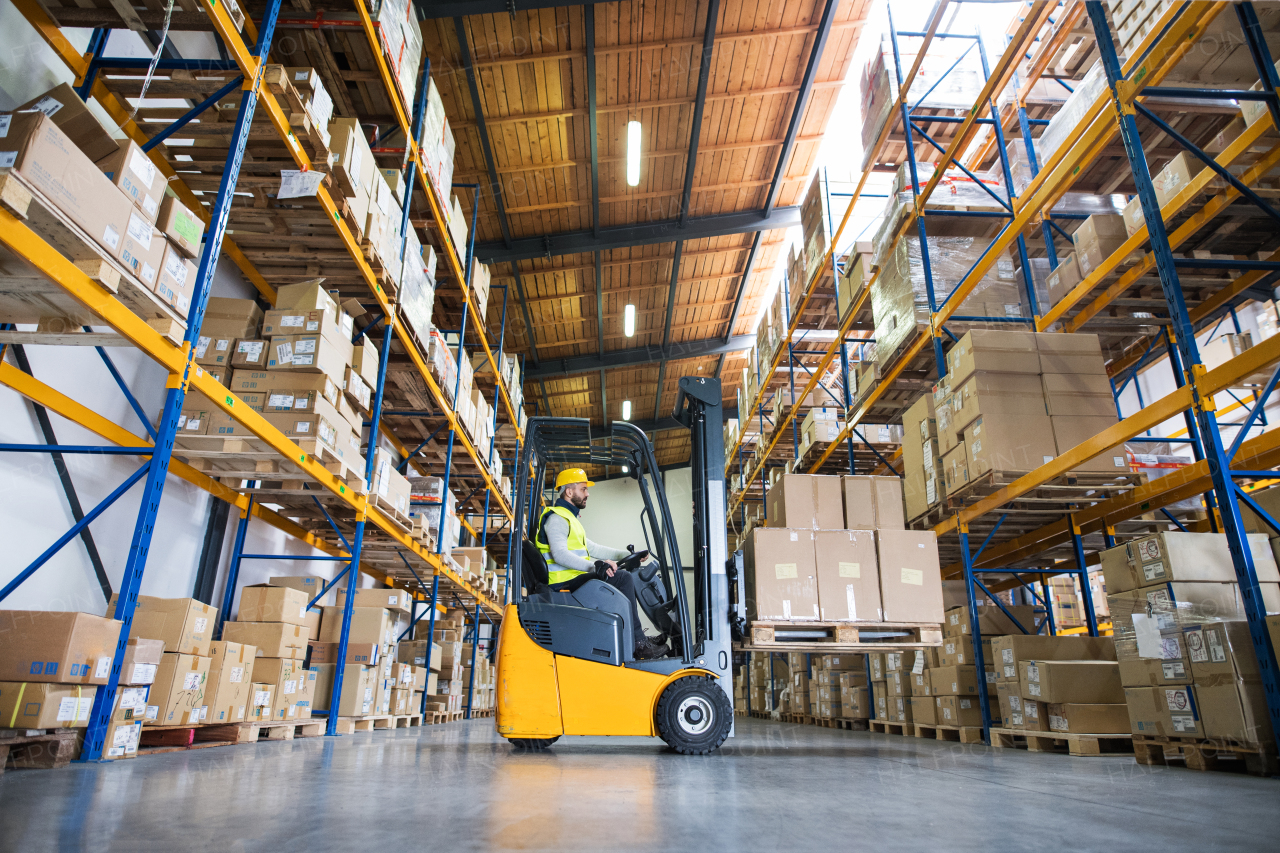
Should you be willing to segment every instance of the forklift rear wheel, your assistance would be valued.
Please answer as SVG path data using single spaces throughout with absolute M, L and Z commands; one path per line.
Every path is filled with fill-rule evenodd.
M 676 680 L 663 691 L 656 708 L 656 723 L 659 735 L 672 749 L 683 754 L 694 755 L 708 754 L 718 749 L 727 738 L 732 727 L 732 706 L 723 690 L 711 676 L 689 676 Z
M 527 750 L 542 750 L 548 748 L 558 740 L 558 736 L 550 738 L 510 738 L 509 741 L 515 748 Z

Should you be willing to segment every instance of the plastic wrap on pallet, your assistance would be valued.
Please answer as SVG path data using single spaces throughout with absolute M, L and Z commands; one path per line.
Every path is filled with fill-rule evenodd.
M 370 15 L 376 26 L 387 62 L 395 79 L 406 110 L 412 110 L 423 46 L 421 36 L 421 30 L 409 0 L 382 0 L 371 4 Z
M 1051 158 L 1066 138 L 1083 120 L 1086 113 L 1098 97 L 1107 87 L 1106 77 L 1100 61 L 1096 61 L 1064 103 L 1062 107 L 1054 116 L 1036 143 L 1037 157 L 1042 166 Z
M 839 226 L 851 201 L 852 194 L 857 187 L 858 177 L 852 170 L 845 170 L 829 167 L 822 167 L 816 173 L 801 205 L 801 217 L 806 268 L 812 273 L 820 266 L 828 250 L 835 231 Z
M 876 344 L 876 362 L 883 367 L 890 363 L 902 343 L 910 337 L 917 326 L 929 324 L 930 311 L 919 238 L 914 236 L 905 236 L 885 261 L 876 287 L 871 292 Z M 956 237 L 937 237 L 929 239 L 929 258 L 936 302 L 939 306 L 990 245 L 986 238 Z M 1012 260 L 1003 254 L 959 307 L 957 314 L 975 316 L 1008 316 L 1008 305 L 1021 304 L 1022 300 Z
M 1000 210 L 1002 205 L 990 193 L 1007 202 L 1009 196 L 998 171 L 976 172 L 977 182 L 958 168 L 953 167 L 948 169 L 930 197 L 926 209 L 944 211 L 950 209 Z M 875 266 L 883 266 L 886 254 L 890 250 L 892 238 L 904 219 L 915 209 L 915 194 L 912 190 L 910 165 L 904 163 L 897 172 L 891 193 L 886 202 L 885 212 L 873 240 L 873 260 Z M 923 189 L 935 173 L 936 167 L 930 163 L 917 163 L 918 188 Z
M 1029 258 L 1037 304 L 1042 312 L 1049 304 L 1049 296 L 1048 277 L 1052 271 L 1048 258 Z M 1020 266 L 1015 272 L 1015 283 L 1025 290 L 1025 279 Z
M 1052 209 L 1052 213 L 1060 215 L 1067 214 L 1088 216 L 1098 214 L 1123 215 L 1123 204 L 1119 204 L 1116 196 L 1074 192 L 1067 192 L 1057 201 Z M 1031 171 L 1024 141 L 1020 139 L 1014 139 L 1007 146 L 1008 159 L 1015 195 L 1022 196 L 1033 177 Z M 1038 162 L 1043 162 L 1047 155 L 1042 152 L 1037 141 L 1036 148 Z
M 860 78 L 863 160 L 860 168 L 865 170 L 870 163 L 875 144 L 885 124 L 889 119 L 893 104 L 895 87 L 891 86 L 889 69 L 892 65 L 892 56 L 882 48 L 873 55 L 864 68 Z
M 447 344 L 443 335 L 439 330 L 432 328 L 429 334 L 428 353 L 428 367 L 430 372 L 440 386 L 447 400 L 452 404 L 457 376 L 457 363 L 453 347 Z

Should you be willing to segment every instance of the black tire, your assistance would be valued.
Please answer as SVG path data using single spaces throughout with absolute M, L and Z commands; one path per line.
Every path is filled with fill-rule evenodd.
M 705 755 L 717 750 L 727 738 L 732 727 L 732 704 L 715 679 L 709 676 L 687 676 L 672 683 L 663 691 L 656 708 L 655 721 L 659 736 L 674 750 L 685 755 Z
M 534 751 L 547 749 L 558 740 L 559 736 L 549 738 L 509 738 L 509 742 L 517 749 Z

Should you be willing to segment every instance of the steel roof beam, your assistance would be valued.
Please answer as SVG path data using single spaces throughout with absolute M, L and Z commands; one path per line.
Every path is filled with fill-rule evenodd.
M 610 351 L 602 358 L 594 355 L 544 361 L 535 367 L 525 368 L 526 379 L 548 379 L 570 374 L 587 373 L 601 369 L 642 365 L 666 361 L 706 357 L 747 350 L 755 343 L 755 335 L 742 335 L 726 339 L 720 337 L 683 342 L 676 342 L 667 347 L 652 346 Z
M 712 55 L 714 50 L 715 32 L 718 16 L 719 0 L 709 0 L 709 4 L 705 26 L 698 82 L 691 127 L 689 148 L 680 207 L 679 225 L 683 228 L 687 224 L 697 157 Z
M 735 297 L 730 319 L 723 338 L 727 340 L 731 338 L 735 326 L 738 320 L 742 304 L 758 252 L 762 236 L 757 232 L 753 240 L 744 271 Z

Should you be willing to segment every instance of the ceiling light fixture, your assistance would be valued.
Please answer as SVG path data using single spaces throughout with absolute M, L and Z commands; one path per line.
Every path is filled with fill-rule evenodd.
M 627 132 L 626 177 L 629 186 L 633 187 L 638 186 L 640 178 L 641 144 L 641 123 L 637 120 L 628 121 Z
M 631 417 L 631 400 L 624 400 L 622 406 L 622 417 L 624 421 L 629 421 Z
M 624 317 L 623 321 L 624 327 L 624 335 L 629 338 L 634 336 L 635 330 L 636 310 L 634 304 L 627 304 L 624 309 Z

